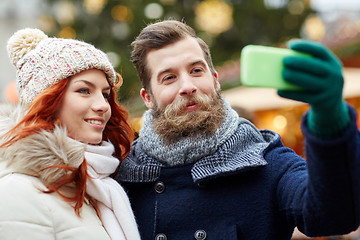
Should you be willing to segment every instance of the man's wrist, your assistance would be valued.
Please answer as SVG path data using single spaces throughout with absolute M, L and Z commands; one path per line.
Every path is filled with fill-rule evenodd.
M 334 109 L 328 110 L 318 111 L 311 107 L 308 114 L 308 126 L 310 131 L 315 135 L 322 138 L 328 139 L 333 138 L 341 134 L 348 125 L 350 121 L 350 117 L 347 105 L 343 100 L 338 106 L 333 108 Z

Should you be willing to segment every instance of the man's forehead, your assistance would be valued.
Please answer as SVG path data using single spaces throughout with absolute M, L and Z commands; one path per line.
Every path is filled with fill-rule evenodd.
M 205 57 L 202 50 L 195 39 L 191 39 L 194 41 L 189 41 L 185 39 L 177 42 L 177 43 L 169 45 L 163 48 L 151 50 L 147 55 L 147 62 L 149 67 L 150 65 L 152 69 L 157 69 L 157 71 L 163 71 L 166 69 L 170 69 L 178 66 L 179 65 L 192 65 L 201 63 L 206 65 Z
M 190 61 L 182 61 L 181 63 L 181 67 L 186 67 L 186 68 L 200 65 L 207 68 L 207 65 L 205 60 L 200 58 L 196 59 L 195 58 L 193 59 L 187 59 Z M 164 66 L 157 69 L 158 73 L 166 72 L 170 72 L 176 70 L 179 66 L 180 68 L 179 64 L 173 63 L 175 64 L 171 64 L 171 62 L 166 62 Z

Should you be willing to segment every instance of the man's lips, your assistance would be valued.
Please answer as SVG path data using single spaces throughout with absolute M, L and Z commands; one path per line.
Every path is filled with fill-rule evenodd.
M 186 110 L 189 111 L 193 111 L 198 109 L 198 107 L 194 101 L 189 101 L 187 105 L 186 106 Z

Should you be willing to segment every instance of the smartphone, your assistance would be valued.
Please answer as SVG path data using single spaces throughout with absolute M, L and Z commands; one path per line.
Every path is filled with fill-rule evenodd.
M 283 64 L 283 58 L 286 56 L 297 56 L 310 57 L 310 55 L 295 51 L 290 49 L 270 47 L 266 46 L 248 45 L 243 48 L 241 53 L 240 70 L 240 79 L 243 85 L 251 87 L 258 87 L 273 88 L 281 90 L 299 90 L 303 89 L 299 86 L 286 82 L 282 76 Z

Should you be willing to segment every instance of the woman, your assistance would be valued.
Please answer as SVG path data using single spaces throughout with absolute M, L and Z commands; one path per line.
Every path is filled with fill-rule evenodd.
M 121 160 L 128 154 L 133 137 L 133 133 L 127 122 L 127 111 L 116 103 L 115 86 L 117 75 L 105 54 L 91 45 L 77 40 L 54 38 L 49 38 L 39 29 L 24 29 L 15 33 L 8 41 L 8 50 L 10 58 L 17 69 L 17 86 L 20 102 L 17 106 L 3 104 L 0 108 L 0 133 L 1 137 L 0 161 L 0 239 L 140 239 L 135 220 L 126 193 L 110 176 L 116 171 Z

